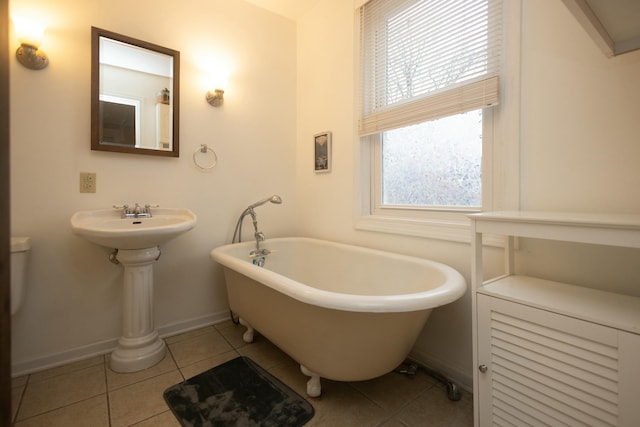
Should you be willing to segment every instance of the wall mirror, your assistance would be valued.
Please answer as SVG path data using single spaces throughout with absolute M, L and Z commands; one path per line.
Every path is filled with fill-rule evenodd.
M 98 28 L 92 27 L 91 106 L 91 149 L 95 150 L 174 157 L 179 157 L 179 52 L 174 50 Z

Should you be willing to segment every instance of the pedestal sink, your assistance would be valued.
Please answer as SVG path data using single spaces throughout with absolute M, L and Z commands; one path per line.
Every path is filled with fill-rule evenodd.
M 193 228 L 196 223 L 196 215 L 188 209 L 155 208 L 151 217 L 130 216 L 125 218 L 121 217 L 123 210 L 107 209 L 76 212 L 71 218 L 71 225 L 74 233 L 96 244 L 115 249 L 115 259 L 124 266 L 123 289 L 123 316 L 122 335 L 118 342 L 118 346 L 111 355 L 111 369 L 117 372 L 135 372 L 151 367 L 163 359 L 166 351 L 165 344 L 154 327 L 153 310 L 153 264 L 160 256 L 159 246 Z

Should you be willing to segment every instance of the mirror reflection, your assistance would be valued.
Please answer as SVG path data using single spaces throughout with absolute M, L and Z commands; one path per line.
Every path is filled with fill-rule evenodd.
M 91 149 L 96 150 L 179 157 L 178 125 L 179 93 L 179 52 L 108 31 L 92 27 L 92 136 Z

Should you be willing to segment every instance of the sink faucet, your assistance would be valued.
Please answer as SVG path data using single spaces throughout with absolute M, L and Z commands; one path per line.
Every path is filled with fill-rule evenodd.
M 122 209 L 121 218 L 152 218 L 151 208 L 159 207 L 159 205 L 152 206 L 148 204 L 145 204 L 144 207 L 140 206 L 137 202 L 132 209 L 129 205 L 125 204 L 121 206 L 113 205 L 113 208 Z

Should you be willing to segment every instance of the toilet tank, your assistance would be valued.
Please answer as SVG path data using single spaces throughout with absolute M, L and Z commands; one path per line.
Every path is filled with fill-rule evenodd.
M 11 237 L 11 268 L 10 272 L 11 276 L 11 315 L 15 314 L 22 304 L 26 285 L 26 279 L 28 260 L 28 254 L 30 249 L 31 239 L 28 237 Z

